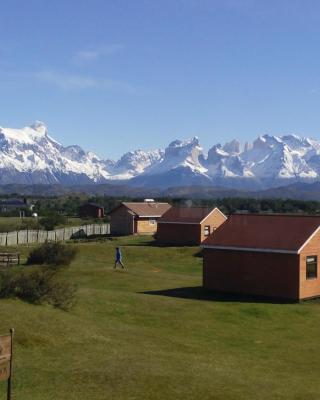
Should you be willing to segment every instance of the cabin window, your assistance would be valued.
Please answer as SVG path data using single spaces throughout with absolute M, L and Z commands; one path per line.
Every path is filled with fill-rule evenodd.
M 306 279 L 313 279 L 317 278 L 317 256 L 308 256 L 306 259 Z
M 156 223 L 157 222 L 153 219 L 149 219 L 149 225 L 155 225 Z
M 204 229 L 204 234 L 205 236 L 209 236 L 210 234 L 210 226 L 205 226 Z

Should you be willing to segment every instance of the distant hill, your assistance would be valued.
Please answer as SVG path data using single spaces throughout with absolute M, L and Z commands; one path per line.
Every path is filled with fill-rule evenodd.
M 113 184 L 79 185 L 66 186 L 62 185 L 22 185 L 18 184 L 0 185 L 0 194 L 5 195 L 16 194 L 30 196 L 58 196 L 71 194 L 82 193 L 93 195 L 104 195 L 112 197 L 151 198 L 163 197 L 182 198 L 207 199 L 231 197 L 240 197 L 245 198 L 250 197 L 259 199 L 264 198 L 275 198 L 305 200 L 316 200 L 320 201 L 320 182 L 310 183 L 298 183 L 287 186 L 258 191 L 251 191 L 231 189 L 223 187 L 201 186 L 181 186 L 164 189 L 137 187 L 133 187 L 126 185 Z
M 256 193 L 254 197 L 261 198 L 279 198 L 286 199 L 309 200 L 315 200 L 320 201 L 320 182 L 316 182 L 311 184 L 305 183 L 297 183 L 282 187 L 275 188 L 262 191 Z

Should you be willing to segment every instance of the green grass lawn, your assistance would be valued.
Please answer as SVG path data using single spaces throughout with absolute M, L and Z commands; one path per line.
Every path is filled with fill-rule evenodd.
M 199 248 L 153 247 L 150 238 L 124 238 L 106 242 L 77 244 L 79 251 L 77 258 L 65 273 L 67 278 L 78 284 L 78 303 L 71 311 L 66 312 L 43 305 L 37 306 L 13 299 L 0 301 L 0 333 L 6 333 L 10 327 L 16 328 L 14 374 L 14 400 L 112 399 L 123 400 L 193 399 L 248 400 L 280 399 L 313 400 L 320 399 L 320 303 L 284 304 L 270 303 L 212 296 L 211 300 L 202 295 L 200 289 L 191 289 L 201 285 L 201 258 L 197 255 Z M 114 247 L 119 244 L 123 247 L 124 260 L 128 268 L 126 272 L 112 270 Z M 0 399 L 5 398 L 5 383 L 0 381 Z M 30 248 L 23 248 L 22 252 L 25 256 Z M 190 288 L 171 291 L 178 288 Z

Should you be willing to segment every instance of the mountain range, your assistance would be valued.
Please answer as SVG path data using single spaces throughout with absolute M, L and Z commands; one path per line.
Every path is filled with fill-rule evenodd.
M 213 145 L 208 152 L 204 152 L 197 137 L 185 141 L 177 140 L 171 142 L 165 150 L 159 149 L 149 151 L 137 150 L 124 154 L 119 160 L 103 159 L 91 152 L 87 152 L 77 145 L 64 146 L 51 137 L 46 126 L 41 122 L 37 121 L 30 126 L 19 129 L 0 128 L 0 184 L 31 184 L 86 185 L 96 183 L 100 184 L 125 185 L 130 187 L 167 189 L 171 187 L 186 187 L 190 186 L 217 187 L 246 190 L 264 190 L 297 183 L 307 183 L 320 181 L 320 141 L 292 134 L 281 136 L 261 135 L 252 143 L 247 143 L 242 147 L 237 139 L 227 143 Z

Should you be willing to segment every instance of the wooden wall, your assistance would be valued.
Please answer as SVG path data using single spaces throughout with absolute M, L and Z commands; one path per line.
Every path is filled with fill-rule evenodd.
M 133 213 L 124 206 L 122 206 L 115 210 L 114 210 L 110 216 L 110 231 L 111 235 L 130 235 L 134 233 L 134 226 Z
M 122 206 L 115 210 L 114 210 L 110 216 L 110 229 L 111 235 L 117 235 L 148 234 L 153 234 L 157 231 L 157 218 L 140 218 L 136 216 L 129 210 L 124 206 Z M 156 223 L 154 224 L 150 224 L 149 220 L 154 220 Z
M 137 218 L 136 231 L 135 233 L 140 234 L 154 234 L 157 230 L 157 219 L 153 218 Z M 155 222 L 155 224 L 150 224 L 150 220 L 156 221 Z
M 306 298 L 320 296 L 320 233 L 318 232 L 306 245 L 303 249 L 300 254 L 300 298 Z M 316 279 L 306 279 L 306 260 L 307 256 L 318 256 L 318 275 Z
M 221 250 L 204 248 L 203 261 L 203 287 L 222 292 L 238 293 L 252 295 L 256 295 L 297 300 L 299 299 L 299 255 L 291 254 L 258 252 L 227 250 Z
M 200 245 L 201 228 L 200 224 L 195 224 L 163 223 L 159 223 L 157 232 L 156 237 L 157 242 L 164 244 L 190 245 Z
M 216 229 L 227 220 L 226 216 L 218 210 L 214 210 L 211 214 L 209 214 L 207 218 L 201 223 L 201 233 L 200 242 L 202 242 L 209 236 L 205 236 L 204 231 L 205 233 L 205 226 L 210 226 L 210 233 L 211 235 L 214 231 Z

